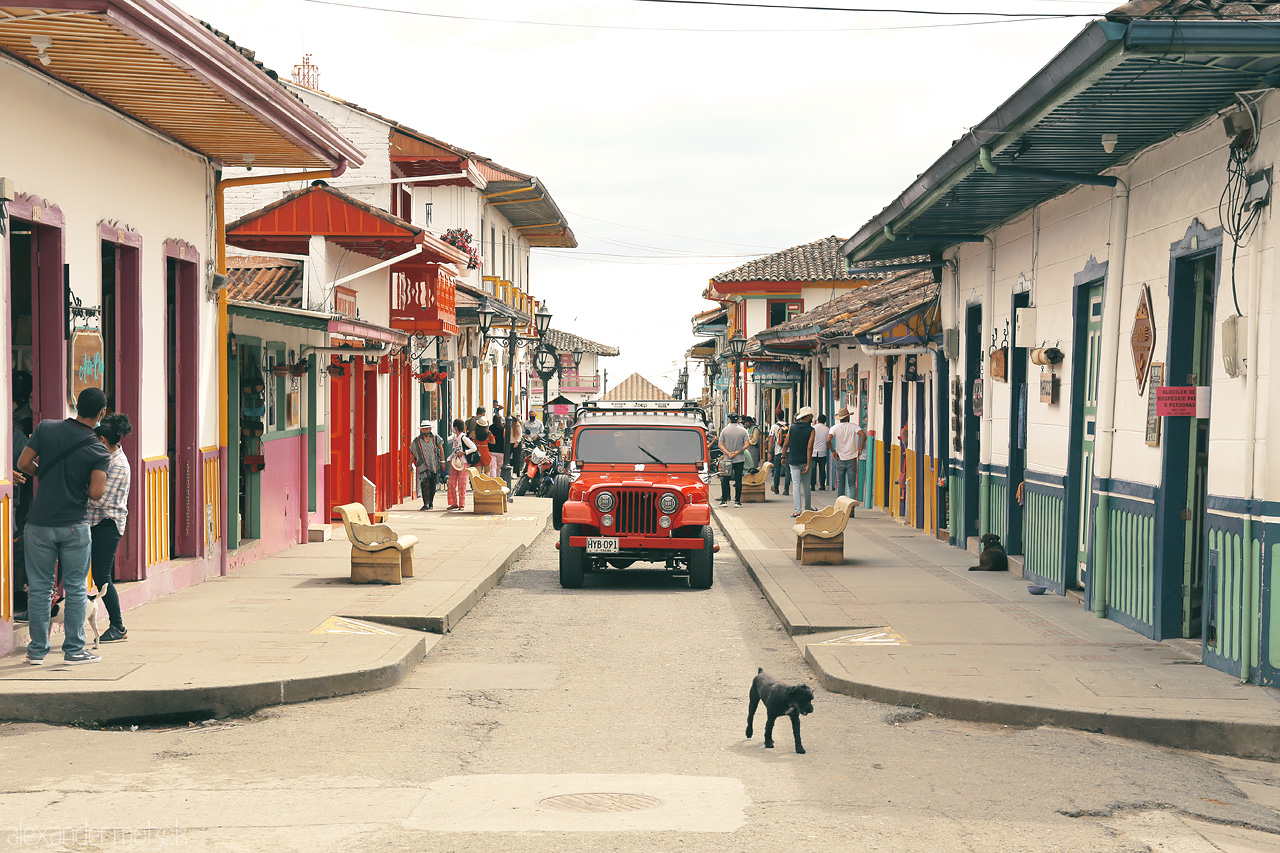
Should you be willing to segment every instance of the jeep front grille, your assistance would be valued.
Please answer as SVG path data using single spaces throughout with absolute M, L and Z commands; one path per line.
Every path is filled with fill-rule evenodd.
M 650 535 L 658 533 L 657 521 L 659 514 L 657 507 L 657 493 L 647 490 L 629 490 L 619 489 L 617 493 L 617 505 L 614 512 L 616 529 L 619 534 L 635 534 Z

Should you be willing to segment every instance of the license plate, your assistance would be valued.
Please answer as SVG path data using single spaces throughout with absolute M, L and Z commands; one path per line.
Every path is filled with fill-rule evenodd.
M 616 538 L 598 537 L 588 537 L 586 543 L 586 552 L 593 554 L 611 554 L 619 552 L 619 540 Z

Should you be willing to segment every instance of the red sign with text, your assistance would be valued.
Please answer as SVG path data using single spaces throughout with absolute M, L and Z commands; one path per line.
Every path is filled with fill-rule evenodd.
M 1195 386 L 1167 386 L 1156 388 L 1156 415 L 1172 417 L 1207 417 L 1208 401 L 1208 389 Z

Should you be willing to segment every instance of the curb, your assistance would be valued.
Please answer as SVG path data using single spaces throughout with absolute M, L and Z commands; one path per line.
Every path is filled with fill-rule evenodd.
M 383 689 L 396 685 L 426 656 L 426 638 L 408 636 L 380 663 L 360 670 L 290 679 L 222 686 L 146 690 L 15 693 L 0 696 L 0 720 L 62 724 L 93 722 L 106 723 L 117 720 L 178 715 L 206 715 L 213 718 L 245 715 L 264 707 L 289 704 Z
M 437 615 L 417 616 L 413 615 L 337 614 L 344 617 L 385 625 L 437 634 L 449 633 L 485 595 L 499 583 L 511 566 L 521 558 L 535 540 L 550 527 L 550 516 L 547 524 L 535 532 L 528 542 L 520 542 L 508 554 L 483 576 L 475 587 L 460 593 L 435 608 Z M 443 613 L 438 613 L 442 608 L 446 608 Z
M 734 539 L 729 527 L 721 519 L 714 506 L 711 511 L 717 519 L 730 546 L 739 560 L 743 564 L 779 619 L 789 636 L 811 634 L 827 630 L 841 630 L 846 626 L 824 627 L 817 627 L 797 621 L 788 615 L 788 610 L 798 613 L 798 609 L 794 605 L 781 586 L 766 572 L 760 571 L 746 555 Z
M 937 716 L 964 721 L 1024 727 L 1050 726 L 1096 733 L 1173 748 L 1275 762 L 1280 760 L 1280 722 L 1274 725 L 1216 720 L 1202 720 L 1157 716 L 1123 715 L 1089 710 L 1006 703 L 932 694 L 854 681 L 829 674 L 810 646 L 805 646 L 804 656 L 823 688 L 828 691 L 885 704 L 917 708 Z

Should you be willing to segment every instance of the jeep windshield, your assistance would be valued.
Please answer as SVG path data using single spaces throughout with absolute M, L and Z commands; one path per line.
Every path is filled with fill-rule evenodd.
M 702 464 L 705 457 L 705 445 L 701 432 L 695 429 L 626 427 L 618 428 L 593 427 L 579 430 L 575 454 L 579 463 L 654 464 Z

